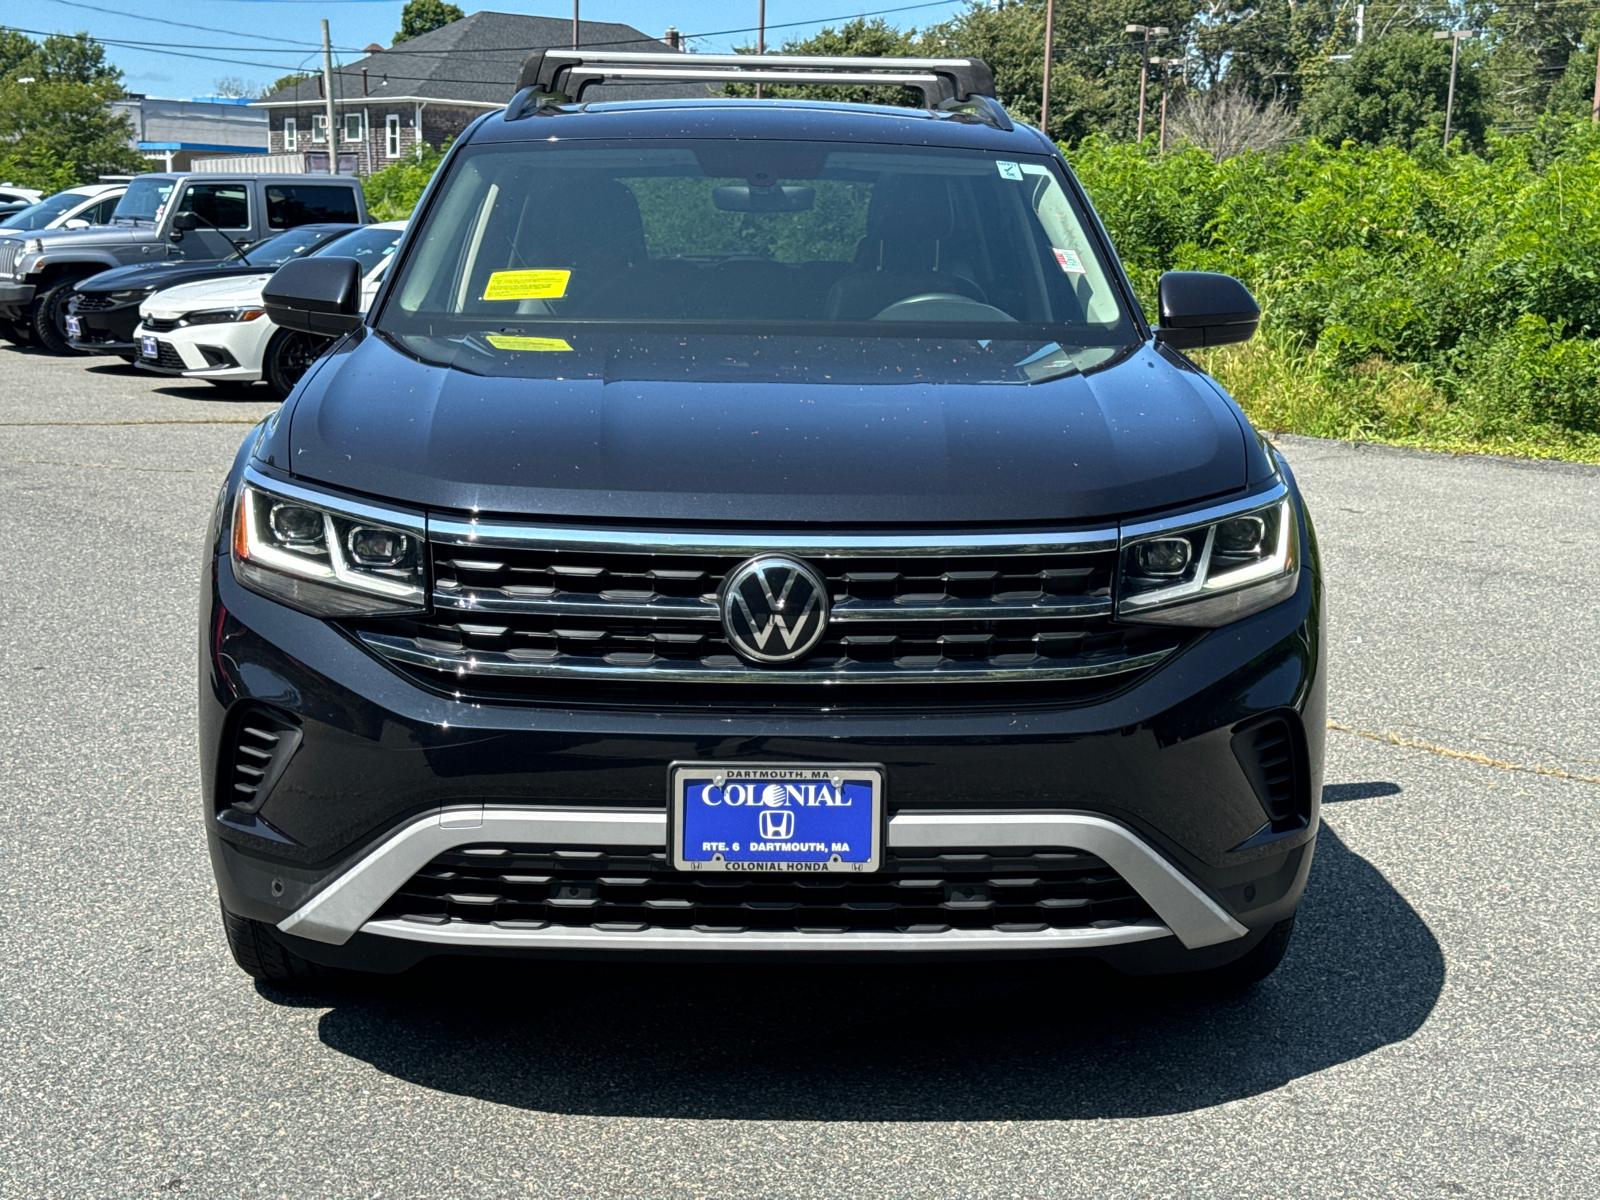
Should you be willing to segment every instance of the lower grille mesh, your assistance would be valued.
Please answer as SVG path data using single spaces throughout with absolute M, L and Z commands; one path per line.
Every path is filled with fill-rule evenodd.
M 844 932 L 861 930 L 933 933 L 953 928 L 1018 932 L 1122 924 L 1154 916 L 1150 908 L 1117 873 L 1097 857 L 1066 849 L 1025 854 L 889 852 L 881 872 L 864 876 L 699 875 L 672 870 L 663 852 L 623 852 L 531 846 L 482 845 L 457 848 L 434 859 L 385 904 L 378 916 L 435 924 L 459 921 L 524 930 L 551 926 L 623 931 L 670 928 L 716 932 L 769 931 Z

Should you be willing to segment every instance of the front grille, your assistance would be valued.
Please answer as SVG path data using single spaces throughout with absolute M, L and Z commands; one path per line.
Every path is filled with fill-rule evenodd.
M 153 367 L 164 371 L 181 372 L 190 369 L 174 346 L 168 341 L 158 341 L 158 357 L 154 360 L 141 356 L 138 362 L 142 365 Z
M 15 241 L 0 241 L 0 273 L 8 277 L 12 274 L 21 250 L 21 244 Z
M 1055 685 L 1058 698 L 1123 686 L 1130 674 L 1152 667 L 1178 647 L 1183 634 L 1158 627 L 1123 627 L 1112 620 L 1116 532 L 1053 535 L 954 534 L 901 540 L 843 534 L 827 545 L 800 545 L 792 536 L 670 535 L 510 530 L 503 526 L 434 522 L 429 526 L 434 591 L 431 617 L 363 623 L 357 632 L 370 648 L 418 677 L 447 690 L 511 697 L 562 686 L 584 688 L 660 684 L 678 687 L 813 688 L 820 684 Z M 726 576 L 748 557 L 774 549 L 808 559 L 825 577 L 832 611 L 823 638 L 807 656 L 792 663 L 757 667 L 738 656 L 723 633 L 717 596 Z
M 128 302 L 115 300 L 107 293 L 76 293 L 70 305 L 70 311 L 76 314 L 106 311 L 124 306 Z
M 437 924 L 459 921 L 518 929 L 565 927 L 623 931 L 669 928 L 712 932 L 773 931 L 842 932 L 865 930 L 934 933 L 954 928 L 1018 932 L 1130 923 L 1155 916 L 1152 910 L 1117 873 L 1096 857 L 1064 848 L 1027 854 L 923 851 L 886 853 L 882 871 L 869 875 L 701 875 L 674 871 L 659 850 L 609 851 L 522 845 L 462 846 L 436 857 L 385 903 L 377 916 Z
M 145 318 L 142 322 L 143 329 L 147 332 L 154 333 L 168 332 L 179 327 L 182 319 L 177 318 L 167 319 L 153 318 Z

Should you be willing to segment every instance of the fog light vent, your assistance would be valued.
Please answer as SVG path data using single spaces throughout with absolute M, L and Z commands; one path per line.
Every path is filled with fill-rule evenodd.
M 1309 783 L 1306 768 L 1307 755 L 1302 730 L 1296 715 L 1272 715 L 1248 724 L 1236 732 L 1232 740 L 1233 751 L 1275 830 L 1290 830 L 1309 818 Z
M 261 808 L 300 743 L 302 735 L 299 727 L 270 710 L 250 705 L 236 711 L 234 717 L 231 757 L 224 793 L 218 797 L 218 808 L 230 807 L 245 813 L 255 813 Z

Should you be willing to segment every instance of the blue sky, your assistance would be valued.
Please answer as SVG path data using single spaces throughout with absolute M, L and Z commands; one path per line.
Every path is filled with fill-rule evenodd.
M 315 66 L 319 60 L 320 19 L 328 17 L 333 41 L 345 62 L 359 56 L 361 47 L 374 42 L 386 45 L 399 24 L 403 0 L 77 0 L 6 0 L 4 25 L 30 32 L 88 32 L 90 36 L 149 45 L 108 47 L 108 54 L 123 71 L 128 89 L 157 96 L 188 97 L 210 93 L 217 78 L 231 75 L 263 85 L 290 71 Z M 723 52 L 753 38 L 753 34 L 720 32 L 751 27 L 756 23 L 757 0 L 696 0 L 680 4 L 626 0 L 583 0 L 582 18 L 625 23 L 657 36 L 672 24 L 685 33 L 711 33 L 691 44 L 702 52 Z M 790 36 L 806 34 L 855 15 L 914 5 L 885 16 L 895 26 L 921 26 L 946 18 L 965 7 L 959 0 L 944 0 L 932 5 L 911 0 L 767 0 L 768 47 Z M 571 5 L 507 2 L 476 5 L 455 0 L 468 13 L 482 9 L 571 18 Z M 162 21 L 214 27 L 198 30 Z

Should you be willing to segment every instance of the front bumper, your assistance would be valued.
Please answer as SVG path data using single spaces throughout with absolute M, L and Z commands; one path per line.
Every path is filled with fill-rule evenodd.
M 1312 548 L 1296 595 L 1268 611 L 1199 637 L 1157 669 L 1094 703 L 943 706 L 931 688 L 924 703 L 861 710 L 683 711 L 604 702 L 492 703 L 448 696 L 403 676 L 340 629 L 241 589 L 215 542 L 203 583 L 200 696 L 201 756 L 209 843 L 223 903 L 233 913 L 271 924 L 299 954 L 322 962 L 396 971 L 432 954 L 860 957 L 1086 954 L 1138 972 L 1199 969 L 1236 959 L 1295 909 L 1306 881 L 1317 824 L 1325 717 L 1321 588 Z M 667 763 L 674 761 L 880 762 L 887 768 L 888 850 L 913 855 L 920 847 L 992 856 L 1062 845 L 1099 857 L 1149 905 L 1146 916 L 1066 928 L 919 932 L 686 929 L 457 920 L 419 924 L 383 906 L 441 852 L 493 844 L 664 852 Z M 1285 714 L 1303 733 L 1309 767 L 1303 823 L 1275 831 L 1233 751 L 1234 732 L 1266 714 Z M 278 712 L 301 731 L 299 745 L 254 815 L 230 809 L 229 757 L 240 711 Z
M 32 304 L 36 291 L 35 285 L 15 283 L 0 283 L 0 314 L 10 319 L 17 319 L 22 315 L 22 311 Z
M 75 349 L 90 353 L 109 353 L 132 357 L 138 354 L 138 345 L 134 332 L 139 322 L 139 299 L 130 300 L 116 307 L 98 308 L 92 311 L 79 311 L 78 302 L 75 298 L 69 305 L 69 313 L 81 322 L 82 334 L 78 339 L 68 338 L 68 343 Z
M 154 362 L 143 357 L 139 350 L 145 330 L 142 324 L 134 331 L 135 364 L 141 368 L 164 374 L 221 381 L 252 382 L 261 380 L 264 351 L 274 328 L 264 317 L 251 322 L 225 323 L 177 328 L 153 334 L 162 346 L 161 357 Z

